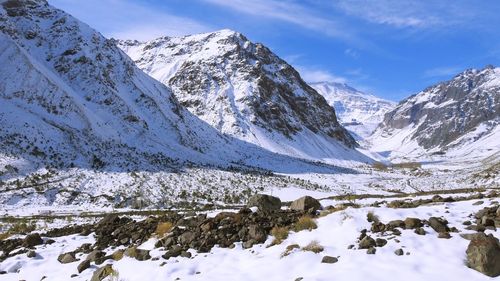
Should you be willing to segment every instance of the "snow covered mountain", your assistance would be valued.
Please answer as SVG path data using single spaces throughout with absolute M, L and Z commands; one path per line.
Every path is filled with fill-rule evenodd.
M 357 139 L 361 140 L 367 138 L 376 128 L 382 121 L 385 113 L 391 110 L 396 106 L 395 102 L 385 100 L 369 94 L 362 92 L 351 87 L 344 83 L 328 82 L 309 83 L 317 92 L 324 96 L 328 103 L 334 108 L 340 123 L 354 135 Z
M 116 45 L 85 24 L 62 11 L 51 7 L 45 0 L 27 1 L 1 1 L 0 10 L 0 105 L 0 148 L 0 163 L 6 165 L 17 160 L 16 167 L 31 166 L 36 170 L 36 163 L 58 168 L 82 167 L 95 169 L 100 168 L 123 170 L 155 170 L 182 166 L 192 162 L 205 165 L 231 166 L 235 165 L 271 168 L 295 161 L 285 157 L 279 157 L 256 146 L 223 135 L 183 108 L 169 89 L 140 70 Z M 345 132 L 339 127 L 339 133 Z
M 428 88 L 423 91 L 400 102 L 396 108 L 385 115 L 383 122 L 370 139 L 373 144 L 373 149 L 377 151 L 392 151 L 391 155 L 414 155 L 431 154 L 466 155 L 471 156 L 476 154 L 487 156 L 500 150 L 500 68 L 489 66 L 481 70 L 471 68 L 459 74 L 451 80 Z
M 296 70 L 261 44 L 254 44 L 241 34 L 230 30 L 222 30 L 217 32 L 175 38 L 169 37 L 162 37 L 149 42 L 127 41 L 120 41 L 119 45 L 136 63 L 140 68 L 153 77 L 171 88 L 180 102 L 194 114 L 221 132 L 277 153 L 315 160 L 360 159 L 356 152 L 350 148 L 356 147 L 355 139 L 338 123 L 335 113 L 322 96 L 304 82 Z

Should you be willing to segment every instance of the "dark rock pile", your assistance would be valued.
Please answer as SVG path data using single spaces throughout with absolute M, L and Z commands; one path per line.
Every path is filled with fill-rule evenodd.
M 480 210 L 476 214 L 472 215 L 475 220 L 475 225 L 470 221 L 464 222 L 464 225 L 467 225 L 465 229 L 478 231 L 483 233 L 487 229 L 492 230 L 496 230 L 497 227 L 500 227 L 500 206 L 496 205 L 490 207 L 486 207 Z

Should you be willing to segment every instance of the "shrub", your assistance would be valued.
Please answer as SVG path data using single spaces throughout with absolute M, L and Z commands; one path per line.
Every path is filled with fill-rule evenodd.
M 372 168 L 379 171 L 385 171 L 389 168 L 386 165 L 380 162 L 375 162 L 372 164 Z
M 284 227 L 273 227 L 273 228 L 271 231 L 271 235 L 275 237 L 274 242 L 273 240 L 272 245 L 282 244 L 283 240 L 287 239 L 289 232 L 288 228 Z
M 417 162 L 402 162 L 404 163 L 399 163 L 393 164 L 394 169 L 395 168 L 406 169 L 415 170 L 421 168 L 421 163 Z
M 306 246 L 301 249 L 304 251 L 310 251 L 315 253 L 319 253 L 323 251 L 324 249 L 324 247 L 320 245 L 318 241 L 314 240 L 313 240 Z
M 378 223 L 380 221 L 378 216 L 374 214 L 374 212 L 373 211 L 369 211 L 367 214 L 367 221 L 370 222 L 374 222 Z
M 286 251 L 282 253 L 281 258 L 282 258 L 289 255 L 294 249 L 298 249 L 301 247 L 297 244 L 292 244 L 288 246 L 287 246 L 285 250 Z
M 162 237 L 167 233 L 173 228 L 173 224 L 170 222 L 159 222 L 155 231 L 155 233 L 158 237 Z
M 311 217 L 307 216 L 303 216 L 299 218 L 299 220 L 295 223 L 294 228 L 294 230 L 297 232 L 304 230 L 310 230 L 318 228 L 316 223 Z

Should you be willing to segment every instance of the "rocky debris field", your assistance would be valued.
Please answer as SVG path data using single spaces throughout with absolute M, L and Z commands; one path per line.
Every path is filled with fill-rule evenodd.
M 169 274 L 154 277 L 169 276 L 167 280 L 179 278 L 171 267 L 184 266 L 202 267 L 199 260 L 223 255 L 222 263 L 230 263 L 232 255 L 250 254 L 249 259 L 265 259 L 269 264 L 296 263 L 299 256 L 323 265 L 334 264 L 344 264 L 343 260 L 362 263 L 370 256 L 379 256 L 382 262 L 393 257 L 406 256 L 401 262 L 403 267 L 411 256 L 421 259 L 420 252 L 426 252 L 430 244 L 439 249 L 447 241 L 455 241 L 456 245 L 453 254 L 461 253 L 462 271 L 477 278 L 471 269 L 485 276 L 495 277 L 500 275 L 500 246 L 496 230 L 500 225 L 500 208 L 496 199 L 499 194 L 495 191 L 465 195 L 445 196 L 436 195 L 430 198 L 400 199 L 387 202 L 373 202 L 366 206 L 351 203 L 323 206 L 319 201 L 307 195 L 286 205 L 278 198 L 267 195 L 256 195 L 250 198 L 246 206 L 234 212 L 204 213 L 184 213 L 170 212 L 136 221 L 128 216 L 108 214 L 96 223 L 73 225 L 52 229 L 43 233 L 33 232 L 21 237 L 12 237 L 0 241 L 0 273 L 9 280 L 19 280 L 22 276 L 35 275 L 51 280 L 66 280 L 70 277 L 80 280 L 101 280 L 120 277 L 112 280 L 138 280 L 123 265 L 138 262 L 146 265 L 142 271 L 153 266 L 164 268 Z M 45 262 L 52 265 L 51 271 L 41 270 L 36 266 Z M 186 274 L 191 277 L 211 270 L 206 268 Z M 226 274 L 238 278 L 235 269 L 226 268 Z M 445 269 L 449 265 L 446 260 L 440 260 Z

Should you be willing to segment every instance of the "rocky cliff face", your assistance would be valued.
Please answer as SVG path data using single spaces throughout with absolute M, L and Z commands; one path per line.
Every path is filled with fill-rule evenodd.
M 354 139 L 338 122 L 334 111 L 321 95 L 303 81 L 297 71 L 261 44 L 255 44 L 239 33 L 229 30 L 224 30 L 217 32 L 176 38 L 164 37 L 148 42 L 122 41 L 118 44 L 136 63 L 144 71 L 171 88 L 181 103 L 197 116 L 222 132 L 273 151 L 292 155 L 315 154 L 320 150 L 330 146 L 330 151 L 338 150 L 339 144 L 346 147 L 356 147 Z M 314 144 L 314 138 L 321 139 L 321 145 Z
M 500 122 L 500 69 L 489 66 L 481 70 L 473 69 L 464 71 L 449 81 L 438 84 L 427 89 L 400 102 L 396 108 L 386 114 L 382 123 L 374 135 L 374 141 L 380 143 L 398 137 L 401 146 L 413 142 L 426 150 L 445 150 L 450 147 L 466 142 L 473 142 L 489 134 L 494 133 Z M 394 145 L 398 145 L 395 141 Z
M 361 140 L 367 138 L 383 120 L 384 114 L 393 109 L 397 105 L 394 102 L 382 99 L 355 89 L 343 83 L 327 82 L 319 82 L 310 84 L 317 92 L 324 96 L 328 103 L 334 108 L 338 118 L 342 125 L 351 132 L 356 137 Z

